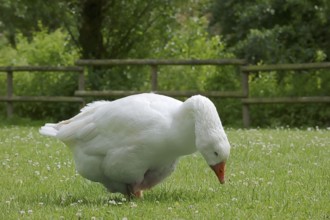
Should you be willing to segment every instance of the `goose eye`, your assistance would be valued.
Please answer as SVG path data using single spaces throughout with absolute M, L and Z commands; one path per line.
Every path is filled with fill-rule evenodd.
M 213 153 L 215 154 L 213 155 L 218 156 L 218 153 L 216 152 Z

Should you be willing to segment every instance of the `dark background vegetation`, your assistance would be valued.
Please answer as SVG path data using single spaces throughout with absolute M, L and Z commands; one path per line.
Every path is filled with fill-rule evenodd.
M 31 0 L 0 0 L 0 66 L 17 65 L 48 65 L 52 66 L 73 65 L 78 58 L 109 59 L 146 58 L 197 59 L 243 58 L 252 64 L 263 64 L 317 62 L 329 62 L 330 52 L 330 2 L 326 0 L 256 0 L 250 1 L 228 0 L 173 1 L 161 0 L 108 0 L 63 0 L 53 1 Z M 326 70 L 304 72 L 281 72 L 261 73 L 250 76 L 250 91 L 252 97 L 293 96 L 321 96 L 330 94 L 330 73 Z M 240 88 L 240 77 L 235 68 L 229 67 L 218 68 L 207 66 L 201 67 L 160 67 L 159 82 L 159 90 L 217 90 L 221 91 L 236 90 Z M 254 126 L 330 126 L 330 115 L 329 104 L 298 104 L 294 105 L 260 105 L 251 107 L 251 115 Z M 149 89 L 149 69 L 138 67 L 116 67 L 107 69 L 101 68 L 89 69 L 87 89 L 95 90 L 110 89 L 141 90 Z M 15 73 L 15 95 L 72 95 L 77 88 L 77 80 L 75 74 L 43 74 Z M 74 104 L 16 103 L 15 110 L 16 116 L 39 120 L 41 119 L 58 120 L 65 119 L 77 113 L 78 106 Z M 241 105 L 239 100 L 225 99 L 214 99 L 225 125 L 237 126 L 241 124 Z M 5 116 L 5 104 L 0 102 L 0 113 Z M 5 85 L 5 75 L 1 73 L 0 78 L 1 85 Z M 5 86 L 0 86 L 0 95 L 5 95 Z

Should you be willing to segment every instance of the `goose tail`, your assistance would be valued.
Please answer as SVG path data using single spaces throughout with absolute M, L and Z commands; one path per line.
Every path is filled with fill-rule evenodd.
M 45 136 L 56 137 L 58 132 L 57 127 L 56 129 L 57 124 L 51 123 L 47 123 L 39 129 L 39 133 Z

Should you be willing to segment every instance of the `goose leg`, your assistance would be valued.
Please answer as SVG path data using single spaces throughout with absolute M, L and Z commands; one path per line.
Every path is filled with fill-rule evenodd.
M 134 189 L 134 185 L 132 184 L 126 184 L 127 195 L 129 199 L 134 198 L 134 197 L 137 198 L 142 198 L 143 196 L 142 190 L 136 190 Z

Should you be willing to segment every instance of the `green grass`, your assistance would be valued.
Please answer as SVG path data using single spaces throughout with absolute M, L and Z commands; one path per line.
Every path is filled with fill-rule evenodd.
M 146 219 L 330 219 L 330 130 L 321 130 L 309 129 L 305 130 L 287 129 L 261 130 L 231 130 L 227 131 L 232 147 L 231 155 L 227 169 L 227 182 L 224 186 L 219 184 L 213 172 L 199 154 L 191 155 L 182 159 L 173 175 L 163 183 L 144 193 L 144 199 L 128 201 L 121 195 L 108 193 L 100 184 L 89 182 L 75 173 L 74 166 L 70 152 L 63 144 L 56 140 L 40 136 L 37 127 L 3 126 L 0 131 L 0 164 L 1 168 L 0 195 L 0 219 Z

